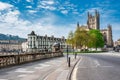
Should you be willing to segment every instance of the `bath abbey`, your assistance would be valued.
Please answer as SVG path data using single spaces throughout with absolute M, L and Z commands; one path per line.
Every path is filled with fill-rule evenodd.
M 77 23 L 77 27 L 84 29 L 88 31 L 88 30 L 95 29 L 100 30 L 100 31 L 103 35 L 105 41 L 105 45 L 108 47 L 113 47 L 113 43 L 112 34 L 112 26 L 110 25 L 108 25 L 106 29 L 100 29 L 100 15 L 98 11 L 96 10 L 95 9 L 95 14 L 93 15 L 88 12 L 87 17 L 88 17 L 87 21 L 87 25 L 86 26 L 82 25 L 80 27 L 79 23 Z

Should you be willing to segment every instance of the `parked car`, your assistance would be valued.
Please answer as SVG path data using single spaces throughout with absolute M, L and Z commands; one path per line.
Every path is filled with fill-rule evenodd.
M 114 48 L 115 52 L 120 52 L 120 45 L 118 45 Z

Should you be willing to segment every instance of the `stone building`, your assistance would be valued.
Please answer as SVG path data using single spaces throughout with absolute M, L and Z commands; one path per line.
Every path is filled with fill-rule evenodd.
M 28 48 L 28 42 L 26 42 L 28 41 L 24 42 L 21 44 L 22 48 L 23 53 L 24 52 L 27 52 Z
M 100 29 L 100 15 L 98 11 L 96 9 L 95 11 L 95 15 L 94 16 L 88 12 L 88 15 L 87 26 L 82 25 L 81 27 L 79 24 L 80 23 L 77 23 L 77 27 L 84 29 L 88 31 L 92 29 L 95 29 L 100 30 L 104 37 L 105 43 L 106 46 L 109 47 L 113 47 L 113 43 L 112 34 L 112 26 L 111 25 L 107 25 L 109 26 L 105 29 Z
M 0 52 L 8 52 L 12 51 L 13 52 L 22 50 L 21 42 L 22 44 L 22 42 L 15 40 L 0 40 Z
M 118 46 L 119 44 L 120 46 L 120 39 L 118 39 L 118 40 L 114 42 L 114 47 Z
M 32 31 L 29 35 L 28 33 L 28 52 L 44 52 L 45 50 L 50 51 L 54 50 L 52 48 L 52 46 L 56 43 L 60 43 L 62 49 L 66 48 L 65 47 L 65 38 L 64 37 L 60 38 L 57 38 L 53 36 L 49 37 L 47 35 L 43 36 L 40 36 L 34 33 L 36 32 Z

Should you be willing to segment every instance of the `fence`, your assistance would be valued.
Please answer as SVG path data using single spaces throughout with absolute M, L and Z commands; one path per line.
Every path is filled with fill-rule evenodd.
M 0 68 L 5 67 L 12 65 L 16 65 L 29 62 L 37 60 L 49 58 L 62 56 L 64 55 L 60 52 L 52 52 L 48 53 L 30 53 L 22 54 L 18 54 L 14 55 L 16 54 L 12 55 L 0 55 Z

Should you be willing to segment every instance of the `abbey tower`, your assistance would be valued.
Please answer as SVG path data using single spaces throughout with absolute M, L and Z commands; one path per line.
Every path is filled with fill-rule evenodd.
M 100 25 L 100 16 L 98 11 L 96 9 L 95 11 L 95 15 L 94 16 L 88 12 L 88 14 L 87 27 L 90 29 L 98 29 L 99 31 Z
M 100 29 L 100 15 L 98 11 L 96 10 L 95 9 L 95 14 L 93 15 L 88 12 L 88 15 L 87 26 L 82 26 L 84 25 L 80 26 L 78 22 L 77 24 L 77 27 L 85 29 L 88 31 L 88 30 L 95 29 L 100 30 L 100 31 L 103 35 L 105 41 L 105 45 L 108 47 L 113 47 L 113 43 L 112 34 L 112 26 L 111 25 L 107 25 L 109 26 L 105 29 Z

